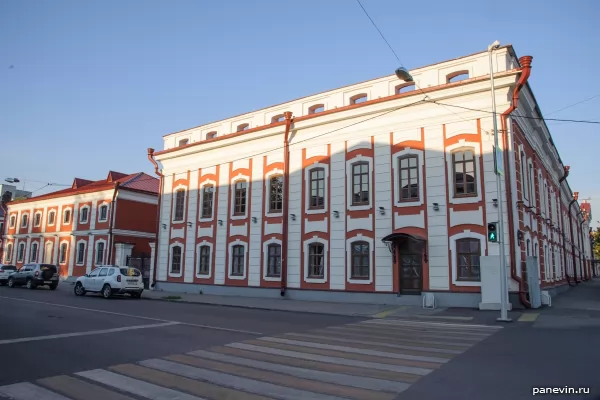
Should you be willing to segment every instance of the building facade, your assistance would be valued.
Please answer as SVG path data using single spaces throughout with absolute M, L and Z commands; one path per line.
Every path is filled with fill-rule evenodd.
M 15 185 L 0 184 L 0 198 L 4 198 L 5 194 L 8 192 L 10 193 L 7 195 L 7 201 L 15 200 L 17 198 L 29 198 L 32 196 L 32 192 L 18 189 Z
M 415 82 L 405 82 L 392 75 L 333 90 L 164 136 L 164 150 L 148 153 L 161 180 L 158 244 L 155 250 L 156 284 L 167 290 L 202 290 L 206 293 L 221 293 L 275 296 L 319 300 L 362 301 L 420 304 L 420 297 L 409 294 L 434 293 L 440 305 L 477 306 L 480 300 L 480 255 L 499 255 L 499 244 L 487 242 L 487 223 L 498 221 L 498 202 L 503 202 L 505 234 L 502 239 L 507 257 L 511 292 L 527 305 L 526 256 L 536 256 L 542 290 L 558 290 L 572 279 L 589 276 L 589 252 L 581 238 L 588 228 L 566 179 L 568 168 L 562 163 L 527 80 L 531 71 L 531 56 L 518 59 L 510 45 L 493 52 L 496 103 L 504 172 L 501 193 L 496 190 L 493 124 L 488 55 L 487 51 L 409 71 Z
M 105 179 L 96 181 L 75 178 L 71 188 L 18 201 L 7 203 L 4 240 L 3 263 L 20 266 L 31 261 L 59 265 L 61 277 L 84 275 L 97 265 L 110 264 L 124 265 L 128 256 L 150 255 L 150 245 L 155 239 L 159 180 L 145 173 L 127 174 L 110 171 Z

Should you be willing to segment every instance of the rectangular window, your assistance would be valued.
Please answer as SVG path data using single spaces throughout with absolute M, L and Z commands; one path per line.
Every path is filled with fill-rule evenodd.
M 174 246 L 172 249 L 171 271 L 171 273 L 177 274 L 181 273 L 181 258 L 182 248 L 179 246 Z
M 370 268 L 369 243 L 362 241 L 352 243 L 351 252 L 351 263 L 352 279 L 368 279 L 370 274 Z
M 16 219 L 16 218 L 13 214 L 10 218 L 10 227 L 13 228 L 15 227 Z
M 240 245 L 234 245 L 232 248 L 232 255 L 231 276 L 243 276 L 244 268 L 244 246 Z
M 56 212 L 52 211 L 48 214 L 48 223 L 49 225 L 53 225 L 55 222 L 55 213 Z
M 245 215 L 246 209 L 246 193 L 247 185 L 246 181 L 239 181 L 235 183 L 235 196 L 234 215 Z
M 315 168 L 310 171 L 310 190 L 311 192 L 309 208 L 312 209 L 324 209 L 325 203 L 325 172 L 323 168 Z
M 267 277 L 280 277 L 281 273 L 281 244 L 269 244 L 267 250 L 268 248 L 268 264 Z
M 419 200 L 419 185 L 418 162 L 418 157 L 415 155 L 400 157 L 399 164 L 400 194 L 400 202 L 410 202 Z
M 36 213 L 34 217 L 34 225 L 35 227 L 39 227 L 41 224 L 41 213 Z
M 60 245 L 59 263 L 63 264 L 66 260 L 67 245 L 68 244 L 64 243 Z
M 530 198 L 533 202 L 533 206 L 535 206 L 535 197 L 536 199 L 535 192 L 535 184 L 533 166 L 532 164 L 529 164 L 529 176 Z
M 198 268 L 198 274 L 203 275 L 208 275 L 210 270 L 210 246 L 204 245 L 200 247 L 199 261 Z
M 481 253 L 480 246 L 480 241 L 477 239 L 465 238 L 467 239 L 460 239 L 456 241 L 457 262 L 458 274 L 458 280 L 469 281 L 480 281 L 480 257 Z
M 529 189 L 527 180 L 526 169 L 526 162 L 525 155 L 522 151 L 521 156 L 521 179 L 523 199 L 528 200 L 529 198 Z
M 352 199 L 352 205 L 369 205 L 369 164 L 366 162 L 360 162 L 352 165 L 352 182 L 353 186 Z
M 24 258 L 25 246 L 25 244 L 24 243 L 20 243 L 18 247 L 17 261 L 20 262 L 22 262 Z
M 324 245 L 319 243 L 314 243 L 309 245 L 308 276 L 310 278 L 324 278 Z
M 465 149 L 457 151 L 452 154 L 452 159 L 454 176 L 454 180 L 453 184 L 454 188 L 454 197 L 463 197 L 476 196 L 477 192 L 474 149 Z
M 213 207 L 213 199 L 214 189 L 213 185 L 204 185 L 202 193 L 202 218 L 208 218 L 212 217 Z
M 37 259 L 38 247 L 37 243 L 33 243 L 31 247 L 30 262 L 34 262 L 33 263 L 37 262 Z
M 96 264 L 99 265 L 103 264 L 104 252 L 104 242 L 99 242 L 97 245 Z
M 104 205 L 103 204 L 100 208 L 100 212 L 99 219 L 101 221 L 106 221 L 108 217 L 108 206 Z
M 80 222 L 83 223 L 87 223 L 88 219 L 89 208 L 85 207 L 81 209 L 81 213 Z
M 69 210 L 65 210 L 64 213 L 63 223 L 65 224 L 69 224 L 70 223 L 71 215 L 71 211 Z
M 282 210 L 283 183 L 283 177 L 280 175 L 271 177 L 269 181 L 269 212 L 281 212 Z
M 21 226 L 22 228 L 26 228 L 28 223 L 28 215 L 26 214 L 25 213 L 22 217 L 22 222 Z
M 84 263 L 85 249 L 85 244 L 83 243 L 79 243 L 78 245 L 77 260 L 77 264 L 82 264 Z
M 12 248 L 13 250 L 12 244 L 8 244 L 6 247 L 6 251 L 5 260 L 7 263 L 10 263 L 12 258 Z
M 175 208 L 174 221 L 183 221 L 184 217 L 185 194 L 185 190 L 181 189 L 176 191 Z

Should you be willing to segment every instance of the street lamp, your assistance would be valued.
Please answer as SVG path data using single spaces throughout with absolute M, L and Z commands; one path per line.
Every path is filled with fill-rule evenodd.
M 17 178 L 6 178 L 5 181 L 9 183 L 18 183 L 21 181 Z
M 403 67 L 400 67 L 396 69 L 395 73 L 398 78 L 406 82 L 413 82 L 413 78 L 407 69 Z
M 503 172 L 499 166 L 502 165 L 502 160 L 498 158 L 502 154 L 499 147 L 498 131 L 495 98 L 495 91 L 493 71 L 493 51 L 500 47 L 500 43 L 496 40 L 492 44 L 488 46 L 490 73 L 490 78 L 493 116 L 494 146 L 495 151 L 494 153 L 496 168 L 496 181 L 498 201 L 498 227 L 500 252 L 501 306 L 501 312 L 500 317 L 496 320 L 506 322 L 512 321 L 508 316 L 508 279 L 506 269 L 505 260 L 503 210 L 503 206 L 501 184 L 501 176 Z

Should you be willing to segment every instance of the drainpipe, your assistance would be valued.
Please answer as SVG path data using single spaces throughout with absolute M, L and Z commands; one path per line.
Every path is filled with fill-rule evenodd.
M 524 56 L 519 59 L 521 67 L 521 75 L 514 89 L 510 107 L 501 115 L 502 136 L 504 152 L 505 186 L 507 197 L 507 207 L 509 231 L 511 239 L 509 244 L 511 257 L 511 278 L 515 280 L 519 286 L 519 298 L 521 303 L 527 308 L 531 308 L 531 305 L 526 296 L 524 289 L 524 280 L 516 274 L 516 252 L 514 240 L 514 231 L 512 194 L 510 178 L 510 162 L 508 148 L 509 148 L 508 127 L 508 118 L 512 112 L 516 109 L 518 105 L 519 95 L 520 91 L 527 82 L 531 72 L 531 68 L 532 56 Z
M 114 264 L 112 261 L 112 252 L 114 244 L 114 237 L 112 233 L 113 231 L 114 221 L 116 217 L 116 202 L 115 202 L 120 182 L 116 182 L 112 199 L 111 204 L 110 217 L 109 221 L 108 240 L 109 244 L 108 255 L 107 259 L 109 264 Z
M 569 216 L 569 222 L 570 234 L 572 249 L 572 257 L 573 267 L 574 281 L 577 285 L 579 283 L 577 279 L 576 261 L 575 252 L 575 248 L 573 232 L 573 225 L 571 209 L 572 205 L 576 202 L 577 202 L 579 192 L 574 192 L 572 201 L 569 204 L 568 210 Z
M 570 281 L 570 277 L 568 273 L 567 264 L 566 240 L 565 229 L 564 214 L 561 209 L 560 215 L 562 230 L 561 235 L 562 233 L 563 264 L 567 281 L 570 286 L 573 286 Z M 562 197 L 560 191 L 562 182 L 564 182 L 568 176 L 570 170 L 570 166 L 564 166 L 564 174 L 559 180 L 559 198 L 561 199 L 560 203 L 562 206 Z
M 163 191 L 163 183 L 164 175 L 160 172 L 159 167 L 154 157 L 154 148 L 148 148 L 148 160 L 154 165 L 155 169 L 155 173 L 160 179 L 158 200 L 157 207 L 156 227 L 155 232 L 155 250 L 152 283 L 151 287 L 153 288 L 155 286 L 156 282 L 158 251 L 158 243 L 159 229 L 161 209 L 161 203 Z
M 587 267 L 588 266 L 584 265 L 585 258 L 583 252 L 584 254 L 583 232 L 583 226 L 582 226 L 586 221 L 586 215 L 584 212 L 583 217 L 583 218 L 580 224 L 579 236 L 580 250 L 579 256 L 580 260 L 580 265 L 582 265 L 583 277 L 584 275 L 583 280 L 585 281 L 589 280 L 588 278 L 588 274 Z
M 286 111 L 288 112 L 284 112 L 285 123 L 284 146 L 284 169 L 283 186 L 282 190 L 283 194 L 282 215 L 282 247 L 281 270 L 281 290 L 280 295 L 284 298 L 287 286 L 287 274 L 288 238 L 289 208 L 289 162 L 290 158 L 289 147 L 289 135 L 292 122 L 293 121 L 292 112 Z

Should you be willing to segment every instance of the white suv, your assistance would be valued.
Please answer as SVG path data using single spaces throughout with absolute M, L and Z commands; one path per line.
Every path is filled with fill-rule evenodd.
M 0 264 L 0 286 L 1 286 L 5 285 L 8 281 L 9 275 L 17 271 L 17 267 L 13 265 L 8 265 Z
M 108 265 L 98 267 L 89 273 L 78 278 L 75 284 L 74 293 L 78 296 L 82 296 L 89 292 L 96 292 L 102 294 L 103 298 L 108 298 L 115 294 L 129 294 L 135 298 L 141 298 L 144 287 L 141 272 L 137 269 L 129 267 L 123 267 Z

